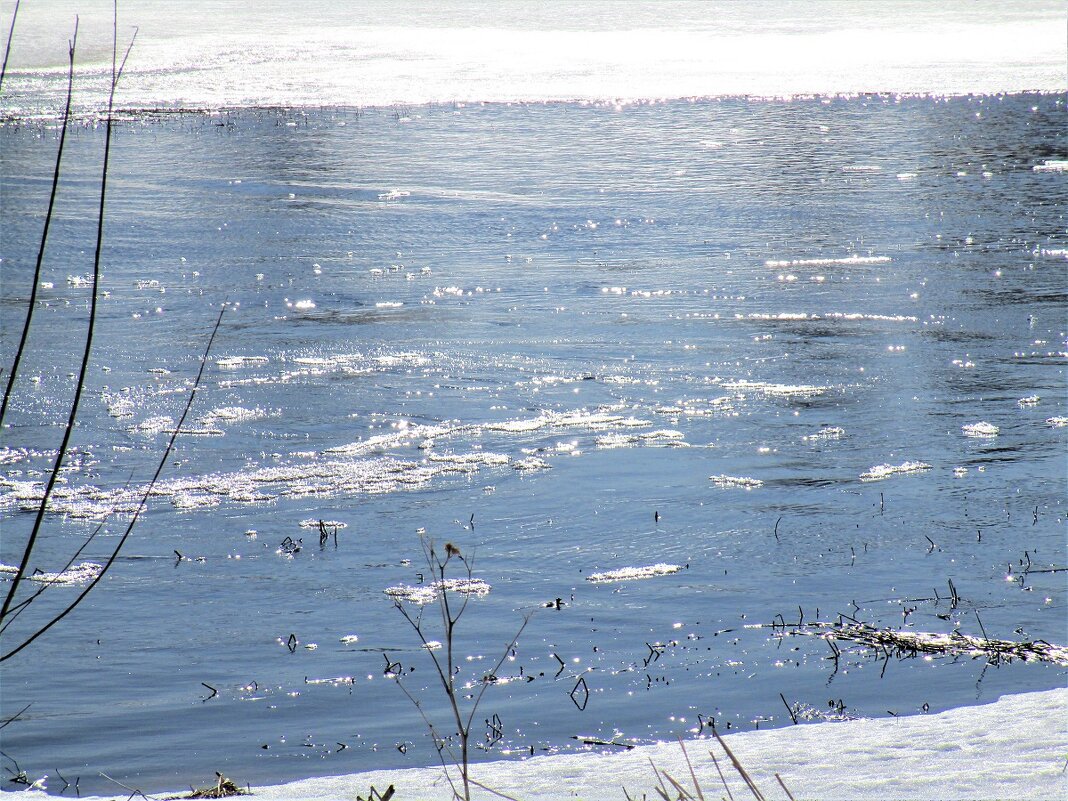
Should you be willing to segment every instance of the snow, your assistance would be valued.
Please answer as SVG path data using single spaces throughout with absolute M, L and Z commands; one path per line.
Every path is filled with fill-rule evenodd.
M 927 715 L 805 724 L 772 730 L 732 733 L 723 738 L 769 801 L 786 797 L 773 775 L 777 772 L 797 799 L 973 799 L 982 798 L 1045 799 L 1068 798 L 1068 688 L 1006 696 L 993 703 Z M 554 801 L 558 799 L 624 799 L 624 786 L 632 797 L 658 797 L 651 762 L 693 792 L 692 779 L 677 741 L 609 753 L 597 752 L 475 764 L 471 776 L 488 787 L 522 801 Z M 440 768 L 417 768 L 308 779 L 271 787 L 253 787 L 255 798 L 270 801 L 366 797 L 372 785 L 381 793 L 392 783 L 402 801 L 447 801 L 451 795 Z M 711 737 L 686 740 L 687 751 L 706 798 L 726 795 L 708 751 L 713 748 L 736 799 L 751 798 L 723 751 Z M 473 798 L 488 799 L 498 797 L 476 788 Z M 29 798 L 45 798 L 32 791 Z

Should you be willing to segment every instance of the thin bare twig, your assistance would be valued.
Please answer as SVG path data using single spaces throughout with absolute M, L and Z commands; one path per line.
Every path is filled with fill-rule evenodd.
M 727 745 L 721 736 L 714 731 L 713 736 L 723 749 L 750 791 L 758 801 L 765 801 L 765 798 L 741 763 Z
M 69 43 L 69 57 L 66 99 L 55 163 L 48 205 L 44 220 L 24 325 L 9 373 L 0 409 L 0 430 L 2 428 L 15 381 L 26 346 L 29 332 L 36 305 L 37 294 L 45 251 L 59 185 L 61 165 L 69 123 L 71 106 L 74 70 L 74 59 L 76 48 L 79 20 L 76 15 L 73 35 Z M 10 49 L 10 35 L 7 48 Z M 14 22 L 13 16 L 12 29 L 13 34 Z M 17 14 L 18 3 L 14 12 Z M 5 70 L 7 57 L 5 53 Z
M 0 611 L 0 621 L 6 618 L 20 583 L 23 579 L 39 534 L 48 503 L 56 483 L 72 437 L 84 387 L 90 359 L 99 298 L 105 205 L 115 90 L 136 37 L 136 30 L 129 44 L 120 67 L 116 69 L 115 62 L 117 50 L 117 0 L 115 7 L 115 37 L 113 41 L 113 69 L 106 124 L 105 145 L 100 192 L 93 274 L 93 284 L 88 327 L 75 392 L 62 441 L 22 556 Z M 0 657 L 0 661 L 13 654 L 13 652 L 4 657 Z
M 77 559 L 99 533 L 110 517 L 110 511 L 93 532 L 74 553 L 60 571 L 56 572 L 52 578 L 42 584 L 34 594 L 13 605 L 7 618 L 0 627 L 0 635 L 4 632 L 32 602 L 44 592 L 59 582 Z
M 12 716 L 3 721 L 0 725 L 0 729 L 4 728 L 15 721 L 28 709 L 32 706 L 32 702 L 27 704 L 20 710 Z
M 700 801 L 705 801 L 703 793 L 697 778 L 683 739 L 679 736 L 678 740 L 680 744 L 686 764 L 688 768 L 697 793 Z
M 11 45 L 13 38 L 14 30 L 20 4 L 20 0 L 16 0 L 13 11 L 6 44 L 2 67 L 0 67 L 0 88 L 2 90 L 3 80 L 6 75 L 7 65 L 10 53 Z
M 774 775 L 780 786 L 788 797 L 789 801 L 797 801 L 793 795 L 785 784 L 781 777 L 777 772 Z

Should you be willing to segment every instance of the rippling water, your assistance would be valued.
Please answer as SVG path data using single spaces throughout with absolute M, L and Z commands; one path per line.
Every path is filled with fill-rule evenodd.
M 113 508 L 106 542 L 113 542 L 175 423 L 220 303 L 230 302 L 187 433 L 121 560 L 74 618 L 4 668 L 4 713 L 34 703 L 4 744 L 25 766 L 83 776 L 82 789 L 105 789 L 97 769 L 158 789 L 216 769 L 257 781 L 434 761 L 415 710 L 382 674 L 383 657 L 417 667 L 409 686 L 430 682 L 428 663 L 383 590 L 420 580 L 418 530 L 461 547 L 493 591 L 470 604 L 460 637 L 464 668 L 479 676 L 531 609 L 537 609 L 504 673 L 537 678 L 492 689 L 484 710 L 500 715 L 504 737 L 487 755 L 578 748 L 573 735 L 646 739 L 686 732 L 713 715 L 722 728 L 789 723 L 778 693 L 825 712 L 829 697 L 859 716 L 944 708 L 1064 683 L 1063 667 L 963 659 L 889 661 L 856 652 L 835 669 L 819 639 L 780 639 L 747 624 L 851 615 L 875 624 L 979 634 L 979 618 L 992 637 L 1062 641 L 1066 592 L 1059 574 L 1019 575 L 1020 562 L 1063 563 L 1064 486 L 1064 175 L 1055 164 L 1065 101 L 1054 94 L 962 99 L 677 102 L 620 109 L 559 104 L 182 116 L 123 125 L 116 132 L 98 342 L 74 459 L 34 566 L 49 570 Z M 33 336 L 4 451 L 3 563 L 11 563 L 70 392 L 71 353 L 86 319 L 93 193 L 102 132 L 76 129 Z M 5 361 L 24 302 L 56 132 L 36 126 L 3 128 Z M 326 548 L 301 521 L 346 522 Z M 657 565 L 669 568 L 590 583 L 591 574 Z M 569 696 L 581 675 L 591 694 L 583 712 Z M 304 539 L 298 554 L 279 549 L 285 538 Z M 950 610 L 948 580 L 964 600 Z
M 642 741 L 692 732 L 713 716 L 720 730 L 790 724 L 780 693 L 815 716 L 914 714 L 1065 684 L 1064 667 L 963 658 L 894 659 L 853 648 L 835 665 L 819 638 L 783 637 L 752 624 L 857 618 L 875 625 L 1064 644 L 1064 574 L 1022 570 L 1063 566 L 1066 479 L 1064 95 L 1012 94 L 962 98 L 731 99 L 640 104 L 461 104 L 358 110 L 255 111 L 136 118 L 115 130 L 98 338 L 73 458 L 33 566 L 54 571 L 109 511 L 105 540 L 84 555 L 94 562 L 121 532 L 176 422 L 221 303 L 230 304 L 179 447 L 122 558 L 74 616 L 4 667 L 3 715 L 34 705 L 5 731 L 4 748 L 29 772 L 81 776 L 82 791 L 110 790 L 98 770 L 150 791 L 221 772 L 255 783 L 372 768 L 434 763 L 418 713 L 383 673 L 384 661 L 417 668 L 406 680 L 435 716 L 443 713 L 424 650 L 383 591 L 423 581 L 418 532 L 460 547 L 491 591 L 471 601 L 458 636 L 463 674 L 477 680 L 533 609 L 532 619 L 499 677 L 529 677 L 491 688 L 478 719 L 499 715 L 501 736 L 480 758 L 583 748 L 574 736 Z M 13 564 L 72 390 L 73 353 L 86 322 L 102 129 L 73 129 L 33 334 L 0 458 L 1 562 Z M 28 293 L 57 132 L 47 123 L 2 126 L 4 359 L 9 364 Z M 85 577 L 40 599 L 58 609 Z M 320 549 L 317 520 L 344 525 Z

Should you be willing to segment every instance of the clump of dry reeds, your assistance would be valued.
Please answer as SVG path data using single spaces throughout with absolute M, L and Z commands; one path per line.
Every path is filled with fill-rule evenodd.
M 679 737 L 679 743 L 689 774 L 689 781 L 680 781 L 650 760 L 650 764 L 657 782 L 653 790 L 662 801 L 705 801 L 704 789 L 699 781 L 683 740 Z M 745 768 L 727 744 L 717 733 L 713 732 L 713 736 L 744 785 L 756 801 L 766 801 L 766 797 Z M 713 748 L 708 751 L 729 801 L 734 801 L 734 794 Z M 781 777 L 777 772 L 775 777 L 780 787 L 790 801 L 795 801 L 794 797 Z M 650 795 L 643 793 L 639 799 L 631 795 L 624 786 L 623 791 L 627 801 L 647 801 Z
M 215 784 L 200 788 L 192 789 L 190 794 L 172 797 L 167 801 L 177 801 L 181 799 L 214 799 L 245 795 L 251 795 L 250 791 L 237 786 L 234 782 L 220 773 L 216 772 L 217 780 Z

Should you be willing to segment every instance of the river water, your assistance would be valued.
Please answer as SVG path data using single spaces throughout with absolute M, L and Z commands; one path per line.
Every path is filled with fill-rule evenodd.
M 102 532 L 77 561 L 100 561 L 125 528 L 185 403 L 221 304 L 228 304 L 195 403 L 151 502 L 117 562 L 76 613 L 3 666 L 3 716 L 33 705 L 4 731 L 4 750 L 31 774 L 80 776 L 82 792 L 114 790 L 99 771 L 151 793 L 219 772 L 255 783 L 437 761 L 419 713 L 383 669 L 400 662 L 408 689 L 447 732 L 446 707 L 426 650 L 384 590 L 428 582 L 420 538 L 455 544 L 491 592 L 471 600 L 456 631 L 459 674 L 477 688 L 528 615 L 529 621 L 474 718 L 479 759 L 584 749 L 582 737 L 638 743 L 697 731 L 714 717 L 718 730 L 791 725 L 781 694 L 804 719 L 931 712 L 1065 684 L 1064 666 L 962 657 L 901 658 L 846 643 L 837 662 L 821 638 L 784 636 L 771 622 L 838 622 L 840 613 L 879 627 L 1064 644 L 1066 593 L 1063 568 L 1066 475 L 1064 94 L 1015 92 L 956 97 L 851 94 L 784 99 L 725 97 L 634 102 L 445 103 L 231 110 L 130 114 L 114 128 L 101 301 L 89 382 L 70 459 L 31 566 L 56 571 L 107 515 Z M 4 433 L 1 562 L 16 564 L 69 401 L 88 308 L 103 126 L 83 122 L 72 128 L 31 338 Z M 10 365 L 26 305 L 58 134 L 54 122 L 15 118 L 0 128 L 3 202 L 3 352 Z M 78 583 L 50 588 L 4 636 L 11 643 L 78 592 Z M 435 605 L 425 608 L 425 638 L 444 641 Z M 653 566 L 630 580 L 591 580 L 597 573 Z M 317 520 L 346 524 L 321 547 Z

